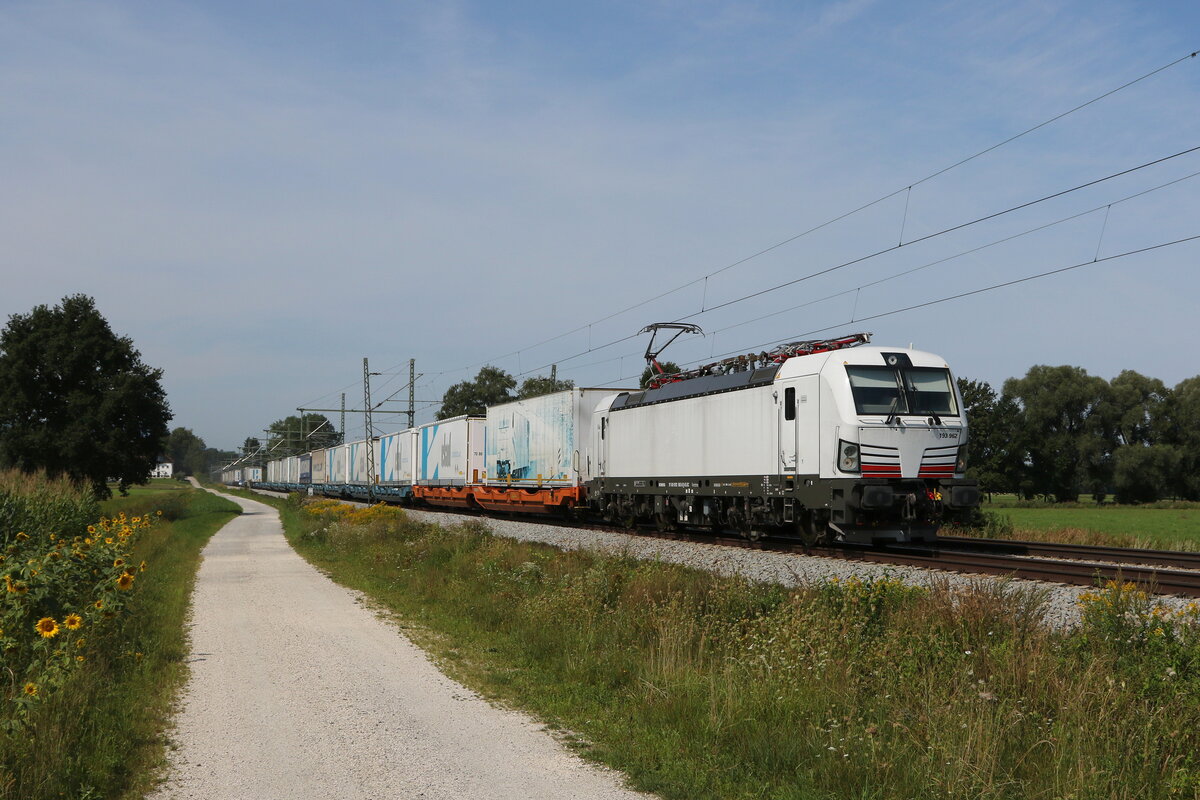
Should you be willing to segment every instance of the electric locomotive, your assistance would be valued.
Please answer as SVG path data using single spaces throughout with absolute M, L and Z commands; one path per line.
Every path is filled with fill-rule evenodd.
M 965 521 L 981 502 L 977 482 L 965 478 L 968 427 L 961 398 L 946 362 L 932 353 L 868 345 L 869 333 L 834 340 L 797 342 L 766 353 L 729 359 L 686 373 L 660 376 L 656 388 L 610 395 L 596 408 L 591 454 L 595 462 L 588 486 L 589 503 L 607 519 L 629 525 L 652 521 L 664 530 L 679 526 L 734 530 L 751 539 L 772 533 L 797 534 L 810 543 L 831 540 L 862 542 L 932 540 L 942 524 Z

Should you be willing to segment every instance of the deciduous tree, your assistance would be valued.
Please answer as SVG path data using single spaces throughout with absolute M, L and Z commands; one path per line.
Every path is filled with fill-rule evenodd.
M 1026 453 L 1020 409 L 1011 397 L 999 396 L 987 382 L 958 378 L 957 385 L 962 396 L 969 426 L 968 453 L 968 475 L 978 479 L 983 490 L 989 492 L 1017 492 L 1024 477 Z
M 543 395 L 574 388 L 574 380 L 559 380 L 544 376 L 534 376 L 523 381 L 517 392 L 517 399 L 524 399 Z
M 100 499 L 111 495 L 106 480 L 117 480 L 122 491 L 130 484 L 146 482 L 157 461 L 171 415 L 161 383 L 162 372 L 144 364 L 131 339 L 115 334 L 90 297 L 73 294 L 54 307 L 39 305 L 27 314 L 13 315 L 0 335 L 0 462 L 28 471 L 41 470 L 89 485 Z
M 177 427 L 168 435 L 165 450 L 168 457 L 174 464 L 175 473 L 181 475 L 206 475 L 209 469 L 207 447 L 204 440 L 185 427 Z
M 1029 476 L 1037 490 L 1050 494 L 1060 501 L 1077 499 L 1082 486 L 1102 494 L 1110 476 L 1111 465 L 1099 415 L 1109 389 L 1107 381 L 1089 374 L 1081 367 L 1039 365 L 1031 368 L 1024 378 L 1011 378 L 1004 383 L 1004 394 L 1019 402 L 1022 410 L 1022 422 L 1028 438 Z
M 485 366 L 479 372 L 474 380 L 461 382 L 452 386 L 445 392 L 441 408 L 436 415 L 439 420 L 467 414 L 472 415 L 483 415 L 488 407 L 516 399 L 512 393 L 517 381 L 508 372 L 492 366 Z

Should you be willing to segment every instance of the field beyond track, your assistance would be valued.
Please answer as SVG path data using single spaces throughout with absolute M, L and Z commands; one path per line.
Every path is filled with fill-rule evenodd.
M 1063 504 L 1018 501 L 1014 495 L 997 495 L 983 505 L 983 510 L 1011 521 L 1012 538 L 1046 538 L 1026 532 L 1059 533 L 1062 540 L 1082 542 L 1091 538 L 1096 544 L 1109 543 L 1123 546 L 1158 547 L 1169 549 L 1200 549 L 1200 503 L 1166 502 L 1140 506 L 1101 504 L 1086 502 Z

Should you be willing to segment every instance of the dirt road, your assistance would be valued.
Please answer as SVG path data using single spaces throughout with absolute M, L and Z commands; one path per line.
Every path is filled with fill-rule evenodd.
M 620 776 L 594 768 L 569 753 L 528 717 L 494 707 L 441 674 L 396 628 L 363 606 L 353 593 L 324 578 L 286 544 L 275 510 L 261 503 L 233 497 L 246 512 L 215 535 L 206 548 L 193 599 L 191 675 L 177 723 L 171 776 L 154 798 L 242 798 L 258 800 L 306 798 L 556 798 L 605 799 L 648 797 L 622 789 Z

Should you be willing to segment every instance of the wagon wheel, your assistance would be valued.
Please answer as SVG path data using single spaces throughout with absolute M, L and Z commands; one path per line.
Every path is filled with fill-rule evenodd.
M 632 500 L 621 501 L 619 508 L 618 521 L 621 526 L 628 530 L 633 530 L 636 526 L 637 518 Z
M 660 512 L 655 515 L 656 528 L 661 533 L 673 531 L 676 529 L 676 522 L 674 513 L 665 512 Z

